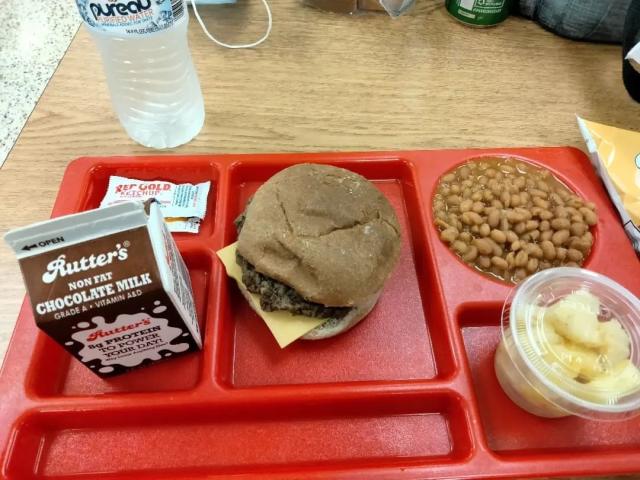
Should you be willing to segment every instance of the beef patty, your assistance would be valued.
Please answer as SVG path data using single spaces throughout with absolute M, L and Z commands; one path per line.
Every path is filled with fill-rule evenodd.
M 242 271 L 242 281 L 249 292 L 259 295 L 261 308 L 266 311 L 285 310 L 295 314 L 318 318 L 330 318 L 341 319 L 351 311 L 352 307 L 329 307 L 316 303 L 307 301 L 298 293 L 294 289 L 259 272 L 243 257 L 237 253 L 236 260 Z M 245 216 L 244 212 L 234 222 L 239 234 L 244 223 Z

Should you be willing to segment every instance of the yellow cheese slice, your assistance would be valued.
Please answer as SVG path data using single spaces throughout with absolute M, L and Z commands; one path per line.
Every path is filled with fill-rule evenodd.
M 282 349 L 312 330 L 324 323 L 327 319 L 320 319 L 299 315 L 295 315 L 285 311 L 267 312 L 260 307 L 260 296 L 249 292 L 251 305 L 254 309 L 264 321 Z M 218 256 L 224 265 L 228 276 L 234 279 L 238 284 L 242 284 L 242 272 L 240 267 L 236 262 L 236 256 L 237 242 L 236 242 L 216 252 Z

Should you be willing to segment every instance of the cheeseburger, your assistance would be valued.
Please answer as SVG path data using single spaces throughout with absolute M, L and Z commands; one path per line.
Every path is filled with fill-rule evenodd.
M 247 204 L 245 211 L 236 219 L 238 239 L 236 260 L 242 271 L 241 289 L 246 298 L 249 292 L 259 295 L 261 308 L 266 311 L 286 310 L 294 314 L 326 319 L 324 323 L 307 333 L 303 339 L 319 339 L 331 337 L 350 329 L 369 313 L 377 302 L 384 284 L 398 259 L 400 247 L 400 229 L 394 210 L 379 190 L 363 177 L 347 170 L 327 165 L 301 164 L 280 171 L 261 186 Z

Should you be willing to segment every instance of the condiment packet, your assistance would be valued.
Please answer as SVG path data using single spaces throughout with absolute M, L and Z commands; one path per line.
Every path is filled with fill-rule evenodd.
M 134 200 L 145 201 L 152 198 L 159 202 L 161 211 L 171 232 L 177 232 L 198 233 L 201 221 L 206 217 L 207 199 L 210 187 L 210 181 L 197 184 L 176 184 L 161 180 L 147 181 L 116 176 L 111 176 L 106 194 L 101 203 L 100 208 Z
M 592 161 L 621 217 L 625 230 L 632 241 L 635 250 L 640 255 L 640 133 L 617 128 L 585 120 L 578 116 L 578 125 L 587 145 Z

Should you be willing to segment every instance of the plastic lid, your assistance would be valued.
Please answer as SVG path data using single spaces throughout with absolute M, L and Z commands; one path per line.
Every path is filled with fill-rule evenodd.
M 598 419 L 616 419 L 640 414 L 640 300 L 628 290 L 605 276 L 580 268 L 555 268 L 542 271 L 530 277 L 513 290 L 505 305 L 502 322 L 504 336 L 510 326 L 509 340 L 513 346 L 507 350 L 514 364 L 520 371 L 530 384 L 551 403 L 571 414 Z M 522 359 L 516 362 L 514 355 Z

